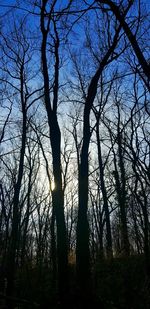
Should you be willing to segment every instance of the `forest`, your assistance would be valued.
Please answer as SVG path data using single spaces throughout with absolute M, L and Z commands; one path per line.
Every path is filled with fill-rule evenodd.
M 150 95 L 150 4 L 148 0 L 0 0 L 0 7 L 0 305 L 1 309 L 67 308 L 78 309 L 82 308 L 105 309 L 150 309 Z

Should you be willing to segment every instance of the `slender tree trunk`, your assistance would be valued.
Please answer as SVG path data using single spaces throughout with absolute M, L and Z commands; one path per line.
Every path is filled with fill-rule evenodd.
M 109 49 L 106 53 L 101 62 L 95 74 L 92 78 L 89 86 L 85 104 L 83 120 L 83 141 L 80 158 L 79 173 L 79 203 L 77 225 L 77 235 L 76 252 L 77 274 L 78 280 L 82 294 L 90 295 L 91 289 L 90 264 L 89 239 L 89 230 L 87 214 L 88 206 L 88 155 L 90 139 L 91 135 L 90 128 L 90 114 L 97 91 L 97 87 L 100 76 L 108 62 L 109 59 L 116 46 L 118 41 L 118 36 L 121 28 L 118 28 L 114 36 L 112 44 Z
M 57 236 L 57 253 L 58 275 L 58 283 L 59 295 L 62 300 L 67 292 L 68 262 L 68 258 L 67 237 L 65 221 L 64 210 L 64 194 L 62 186 L 61 161 L 61 135 L 58 123 L 57 116 L 58 91 L 59 69 L 59 56 L 58 52 L 59 48 L 59 40 L 55 23 L 54 25 L 54 29 L 56 37 L 55 42 L 55 64 L 54 77 L 53 100 L 53 107 L 52 109 L 49 90 L 49 74 L 48 69 L 46 49 L 47 45 L 47 39 L 49 31 L 49 27 L 51 19 L 51 14 L 49 14 L 48 24 L 46 28 L 45 21 L 45 11 L 47 0 L 42 1 L 41 14 L 41 27 L 42 37 L 41 56 L 43 73 L 44 83 L 44 95 L 50 133 L 50 140 L 52 152 L 53 167 L 53 171 L 55 187 L 53 191 L 52 198 L 52 202 L 56 218 Z M 54 5 L 56 1 L 54 1 L 53 4 Z M 52 14 L 52 7 L 51 12 Z
M 23 110 L 23 119 L 22 138 L 22 142 L 20 156 L 19 164 L 18 177 L 17 181 L 15 185 L 13 203 L 13 209 L 12 226 L 12 230 L 11 235 L 10 244 L 8 252 L 7 273 L 7 295 L 9 296 L 13 295 L 14 287 L 14 282 L 16 266 L 16 254 L 18 247 L 19 243 L 18 245 L 19 235 L 18 235 L 20 220 L 19 200 L 19 196 L 21 188 L 21 184 L 23 175 L 24 159 L 25 152 L 26 138 L 26 111 L 24 107 Z M 8 303 L 9 308 L 12 308 L 12 304 Z
M 55 226 L 55 217 L 54 208 L 52 208 L 51 224 L 50 229 L 51 227 L 51 251 L 52 267 L 52 279 L 54 287 L 55 288 L 56 288 L 57 268 L 57 260 L 56 243 Z
M 121 248 L 122 254 L 128 256 L 130 252 L 129 244 L 128 233 L 127 225 L 126 212 L 126 201 L 124 193 L 122 192 L 122 188 L 120 182 L 118 171 L 116 168 L 115 172 L 116 190 L 118 198 L 118 200 L 120 211 L 120 221 L 121 239 Z
M 83 129 L 83 141 L 81 153 L 80 157 L 79 172 L 78 180 L 79 186 L 79 202 L 77 224 L 77 234 L 76 255 L 76 259 L 77 273 L 78 283 L 83 297 L 87 296 L 91 292 L 90 283 L 91 285 L 90 266 L 90 262 L 89 239 L 89 227 L 87 214 L 88 206 L 88 153 L 91 134 L 90 129 L 90 112 L 96 95 L 97 89 L 97 85 L 102 69 L 101 65 L 93 77 L 90 84 L 84 110 Z
M 27 234 L 28 229 L 30 214 L 30 198 L 32 187 L 31 178 L 32 180 L 32 168 L 30 165 L 29 180 L 28 185 L 27 202 L 27 207 L 25 217 L 24 227 L 22 239 L 21 257 L 21 265 L 24 266 L 24 263 L 26 259 L 26 250 Z
M 105 186 L 104 171 L 102 159 L 101 146 L 100 142 L 99 127 L 99 123 L 97 120 L 96 131 L 97 142 L 98 154 L 98 158 L 100 174 L 100 181 L 102 193 L 103 199 L 105 216 L 106 220 L 106 236 L 107 246 L 106 244 L 107 257 L 111 259 L 113 257 L 112 244 L 112 238 L 111 229 L 110 218 L 108 202 L 106 187 Z
M 81 160 L 79 168 L 79 207 L 78 211 L 77 232 L 77 247 L 76 251 L 77 269 L 78 278 L 80 287 L 82 291 L 82 293 L 86 295 L 87 292 L 90 288 L 90 262 L 89 241 L 89 227 L 87 215 L 88 199 L 88 150 L 89 136 L 87 136 L 87 140 L 85 144 L 86 144 L 82 149 Z
M 146 197 L 144 188 L 140 178 L 137 172 L 136 171 L 137 180 L 139 177 L 139 181 L 140 179 L 143 195 L 143 197 L 144 201 L 140 200 L 142 199 L 137 195 L 137 199 L 139 203 L 141 206 L 141 208 L 143 216 L 143 223 L 144 241 L 144 248 L 145 262 L 145 266 L 147 274 L 150 278 L 150 253 L 149 236 L 149 221 L 148 217 L 147 202 L 147 197 Z

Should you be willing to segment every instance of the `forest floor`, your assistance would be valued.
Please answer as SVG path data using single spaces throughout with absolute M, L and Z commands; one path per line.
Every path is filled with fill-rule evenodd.
M 32 268 L 27 271 L 21 271 L 16 278 L 16 295 L 12 300 L 7 299 L 1 291 L 0 297 L 0 309 L 6 309 L 8 308 L 7 304 L 8 300 L 13 303 L 15 309 L 59 309 L 63 308 L 80 309 L 88 308 L 99 309 L 150 309 L 150 283 L 145 271 L 145 262 L 143 256 L 132 256 L 128 258 L 116 258 L 111 262 L 106 260 L 97 262 L 93 269 L 93 287 L 94 297 L 92 298 L 87 297 L 81 300 L 76 291 L 74 271 L 74 266 L 70 266 L 70 290 L 66 296 L 64 302 L 62 303 L 58 301 L 53 285 L 50 285 L 50 273 L 47 268 L 42 272 L 40 285 L 39 282 L 39 278 L 37 270 Z

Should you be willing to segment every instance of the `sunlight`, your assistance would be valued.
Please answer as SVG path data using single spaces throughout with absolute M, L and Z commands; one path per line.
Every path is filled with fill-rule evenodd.
M 54 180 L 51 180 L 51 185 L 50 183 L 51 189 L 53 192 L 55 188 L 55 184 Z

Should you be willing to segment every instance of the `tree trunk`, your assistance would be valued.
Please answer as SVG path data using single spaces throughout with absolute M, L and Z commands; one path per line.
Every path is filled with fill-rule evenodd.
M 90 114 L 97 91 L 97 87 L 99 79 L 103 70 L 107 64 L 110 57 L 116 46 L 118 41 L 118 36 L 121 28 L 118 28 L 113 38 L 112 44 L 104 56 L 95 74 L 92 78 L 89 86 L 85 104 L 83 120 L 83 141 L 80 158 L 79 175 L 79 204 L 77 224 L 77 238 L 76 251 L 77 273 L 78 281 L 83 294 L 87 295 L 90 294 L 91 290 L 90 263 L 89 240 L 89 230 L 87 214 L 88 204 L 88 155 L 90 139 L 91 135 L 90 128 Z
M 102 159 L 101 148 L 99 132 L 99 123 L 97 120 L 96 131 L 97 144 L 98 152 L 98 158 L 100 174 L 100 181 L 102 193 L 103 199 L 105 216 L 106 220 L 106 239 L 107 243 L 106 247 L 107 257 L 111 259 L 113 257 L 112 244 L 112 238 L 111 229 L 110 218 L 108 202 L 107 193 L 105 185 L 104 174 L 104 169 Z
M 50 141 L 52 152 L 53 167 L 53 171 L 55 187 L 53 191 L 52 198 L 52 202 L 56 218 L 57 236 L 57 253 L 58 275 L 58 285 L 59 295 L 62 300 L 67 292 L 68 264 L 67 236 L 66 229 L 64 211 L 64 194 L 62 186 L 61 161 L 61 135 L 58 123 L 57 116 L 58 91 L 59 67 L 59 56 L 58 52 L 59 48 L 59 40 L 56 28 L 56 24 L 54 22 L 54 29 L 56 37 L 55 42 L 55 63 L 54 76 L 53 99 L 53 109 L 51 105 L 49 87 L 49 75 L 46 50 L 47 46 L 47 40 L 49 29 L 50 22 L 51 18 L 51 14 L 49 14 L 49 20 L 46 28 L 45 23 L 45 11 L 47 0 L 42 2 L 41 13 L 41 27 L 42 37 L 41 56 L 43 73 L 44 83 L 44 96 L 50 132 Z M 52 14 L 52 8 L 51 11 Z
M 24 106 L 23 109 L 23 118 L 22 139 L 22 143 L 21 147 L 19 165 L 18 176 L 17 181 L 15 185 L 13 203 L 13 207 L 12 228 L 10 241 L 10 244 L 8 252 L 7 273 L 7 295 L 9 296 L 13 295 L 14 286 L 14 282 L 16 266 L 16 254 L 18 247 L 19 243 L 18 245 L 19 235 L 18 235 L 20 220 L 19 200 L 19 196 L 21 188 L 21 184 L 23 175 L 24 161 L 25 150 L 26 140 L 26 110 Z M 9 303 L 8 305 L 10 309 L 11 308 L 11 304 Z

